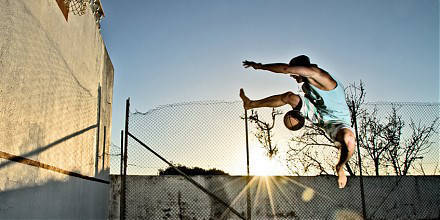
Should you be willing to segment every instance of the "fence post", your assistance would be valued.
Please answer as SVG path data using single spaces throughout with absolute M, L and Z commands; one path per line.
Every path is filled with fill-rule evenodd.
M 357 124 L 357 114 L 354 100 L 352 100 L 352 104 L 353 112 L 352 110 L 353 116 L 352 115 L 355 128 L 356 138 L 357 145 L 358 159 L 359 163 L 360 179 L 361 198 L 362 204 L 362 208 L 363 218 L 366 219 L 367 219 L 366 210 L 365 200 L 364 189 L 363 180 L 362 169 L 362 165 L 360 152 L 359 139 Z
M 123 173 L 123 169 L 124 163 L 123 165 L 124 157 L 124 142 L 123 130 L 121 130 L 121 145 L 120 143 L 121 148 L 120 165 L 120 179 L 121 183 L 120 194 L 120 220 L 123 220 L 123 209 L 123 190 L 125 187 L 123 184 L 122 179 Z
M 96 132 L 95 157 L 95 177 L 98 176 L 99 170 L 98 172 L 99 166 L 99 149 L 100 137 L 101 113 L 101 86 L 99 83 L 98 87 L 97 108 L 97 124 L 96 122 L 97 128 Z
M 125 133 L 124 142 L 125 140 L 124 147 L 124 172 L 123 179 L 122 179 L 124 187 L 123 190 L 123 219 L 125 220 L 126 216 L 126 181 L 127 169 L 128 145 L 128 133 L 129 113 L 130 103 L 130 99 L 129 97 L 126 101 L 126 106 L 125 125 Z
M 246 191 L 247 197 L 247 219 L 250 220 L 251 220 L 251 215 L 252 211 L 251 207 L 250 188 L 251 186 L 249 185 L 250 181 L 249 159 L 249 151 L 248 132 L 248 122 L 247 111 L 245 108 L 245 128 L 246 142 L 246 146 L 247 164 L 247 170 L 246 185 L 247 193 Z
M 103 146 L 102 161 L 102 167 L 101 171 L 104 171 L 105 167 L 105 163 L 106 147 L 106 126 L 102 127 L 104 128 L 103 135 Z

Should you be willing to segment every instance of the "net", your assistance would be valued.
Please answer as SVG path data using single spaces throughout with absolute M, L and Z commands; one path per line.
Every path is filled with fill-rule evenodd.
M 274 127 L 270 134 L 264 133 L 256 123 L 249 122 L 250 176 L 267 175 L 277 175 L 272 177 L 252 177 L 248 186 L 245 180 L 246 170 L 246 151 L 243 107 L 241 102 L 205 101 L 164 105 L 146 112 L 129 112 L 129 133 L 139 139 L 173 164 L 201 168 L 207 170 L 214 168 L 224 171 L 230 175 L 210 176 L 192 176 L 195 181 L 222 199 L 243 215 L 247 215 L 246 205 L 251 205 L 250 215 L 255 219 L 362 219 L 363 208 L 368 219 L 427 219 L 437 215 L 438 193 L 434 190 L 439 181 L 439 103 L 401 103 L 393 102 L 365 103 L 359 110 L 357 116 L 364 185 L 360 187 L 359 166 L 356 155 L 350 161 L 351 171 L 348 184 L 344 190 L 337 189 L 334 167 L 338 157 L 338 150 L 317 130 L 291 132 L 285 128 L 281 118 L 290 108 L 277 108 L 282 113 L 274 118 L 271 108 L 258 109 L 258 119 Z M 140 218 L 159 219 L 239 219 L 226 208 L 179 176 L 161 175 L 160 171 L 168 166 L 132 138 L 128 138 L 126 195 L 125 199 L 127 204 L 124 216 L 128 219 Z M 120 168 L 120 147 L 114 145 L 112 154 L 117 155 L 112 161 L 111 172 L 118 175 Z M 365 207 L 361 201 L 361 187 L 365 193 Z M 251 202 L 247 202 L 246 192 L 249 187 Z M 270 136 L 270 145 L 266 145 L 266 136 Z M 276 154 L 267 154 L 273 149 Z
M 64 0 L 64 3 L 65 5 L 69 10 L 71 12 L 75 15 L 80 15 L 78 16 L 84 15 L 88 4 L 87 0 Z

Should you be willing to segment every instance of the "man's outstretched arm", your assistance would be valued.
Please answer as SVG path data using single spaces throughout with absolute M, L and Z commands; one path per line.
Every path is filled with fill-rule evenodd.
M 269 71 L 277 73 L 287 74 L 299 76 L 307 78 L 310 83 L 320 89 L 325 90 L 330 90 L 336 88 L 336 81 L 325 71 L 316 66 L 290 66 L 284 63 L 278 63 L 266 64 L 256 63 L 252 61 L 247 61 L 243 61 L 243 66 L 246 68 L 252 67 L 256 70 L 260 69 Z
M 277 73 L 290 74 L 306 77 L 312 77 L 312 78 L 318 73 L 319 69 L 320 68 L 314 67 L 296 66 L 292 67 L 287 64 L 283 63 L 276 63 L 266 64 L 256 63 L 252 61 L 246 61 L 248 60 L 244 61 L 243 62 L 243 66 L 246 68 L 252 67 L 256 70 L 261 69 L 261 70 L 265 70 Z

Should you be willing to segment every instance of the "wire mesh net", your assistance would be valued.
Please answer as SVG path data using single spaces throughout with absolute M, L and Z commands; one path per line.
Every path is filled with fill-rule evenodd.
M 440 173 L 439 166 L 440 150 L 439 145 L 439 129 L 440 109 L 439 104 L 433 103 L 388 103 L 369 103 L 365 105 L 364 111 L 358 114 L 359 137 L 361 150 L 365 158 L 364 161 L 368 164 L 368 160 L 372 163 L 373 158 L 378 158 L 379 166 L 363 166 L 368 175 L 376 175 L 376 170 L 378 175 L 437 175 Z M 378 155 L 379 151 L 383 154 Z
M 385 179 L 380 182 L 366 182 L 364 186 L 367 195 L 365 199 L 367 211 L 367 217 L 373 219 L 395 219 L 399 218 L 412 219 L 421 219 L 434 218 L 440 214 L 433 208 L 439 204 L 439 199 L 434 199 L 438 194 L 432 184 L 439 184 L 440 164 L 439 127 L 440 107 L 438 103 L 394 103 L 379 102 L 366 104 L 357 116 L 360 151 L 362 156 L 362 167 L 363 175 L 379 177 Z M 425 177 L 425 181 L 419 181 L 421 176 Z M 400 204 L 399 201 L 408 201 Z
M 240 120 L 241 110 L 239 102 L 194 102 L 164 106 L 145 113 L 136 112 L 130 115 L 129 132 L 143 141 L 148 145 L 153 147 L 159 154 L 176 164 L 181 164 L 190 167 L 196 166 L 207 169 L 214 168 L 220 169 L 233 174 L 244 173 L 244 168 L 235 163 L 246 158 L 245 152 L 245 148 L 238 146 L 244 146 L 244 141 L 242 137 L 244 134 L 243 128 L 244 121 Z M 166 169 L 166 164 L 161 161 L 156 157 L 141 146 L 130 139 L 130 149 L 128 152 L 129 162 L 127 172 L 130 175 L 157 175 L 159 169 Z
M 129 116 L 129 132 L 173 164 L 188 167 L 198 167 L 205 170 L 215 169 L 223 171 L 230 175 L 210 176 L 193 176 L 194 180 L 221 198 L 244 216 L 247 216 L 247 185 L 249 189 L 252 219 L 347 219 L 362 219 L 361 191 L 358 160 L 356 156 L 352 157 L 345 173 L 351 176 L 345 190 L 338 190 L 334 168 L 338 158 L 338 150 L 318 129 L 307 123 L 307 129 L 294 132 L 287 130 L 282 122 L 283 114 L 290 108 L 279 108 L 280 113 L 273 118 L 272 109 L 258 109 L 256 113 L 248 111 L 249 115 L 258 114 L 259 120 L 273 126 L 269 133 L 252 121 L 248 121 L 250 173 L 252 177 L 248 186 L 246 180 L 246 148 L 244 112 L 241 102 L 193 102 L 162 106 L 144 113 L 132 111 Z M 367 218 L 375 219 L 404 218 L 432 218 L 439 215 L 439 193 L 435 186 L 440 184 L 439 171 L 439 103 L 368 103 L 363 105 L 357 116 L 365 196 L 365 207 Z M 130 137 L 128 141 L 126 200 L 127 204 L 125 212 L 127 218 L 178 219 L 240 219 L 223 205 L 217 202 L 180 176 L 159 175 L 160 171 L 168 170 L 169 166 Z M 119 173 L 120 158 L 112 157 L 111 173 Z M 120 148 L 116 145 L 112 150 L 112 155 L 120 155 Z M 379 164 L 375 164 L 374 155 L 378 157 Z M 270 146 L 266 141 L 270 135 Z M 383 153 L 377 156 L 379 148 Z M 277 175 L 272 178 L 265 175 Z
M 73 13 L 75 15 L 80 15 L 78 16 L 84 15 L 87 8 L 88 0 L 64 0 L 64 3 L 67 8 L 69 8 L 69 11 Z

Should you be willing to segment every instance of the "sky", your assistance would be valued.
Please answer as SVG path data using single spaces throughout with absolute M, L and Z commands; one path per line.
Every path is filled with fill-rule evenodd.
M 120 131 L 124 129 L 125 101 L 130 96 L 132 110 L 147 111 L 160 105 L 199 100 L 239 100 L 238 93 L 243 87 L 250 98 L 260 98 L 297 89 L 296 82 L 285 75 L 242 68 L 242 60 L 250 60 L 263 63 L 288 62 L 291 58 L 303 54 L 309 55 L 311 61 L 326 70 L 345 85 L 362 80 L 366 86 L 366 101 L 435 102 L 439 102 L 439 2 L 435 0 L 386 0 L 357 1 L 347 0 L 330 1 L 304 0 L 274 0 L 206 1 L 198 0 L 174 1 L 131 0 L 127 1 L 102 1 L 105 17 L 101 22 L 101 32 L 114 67 L 114 85 L 112 109 L 112 143 L 120 143 Z

